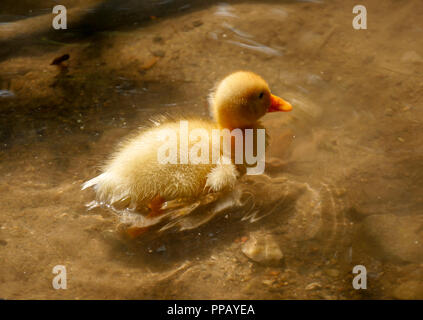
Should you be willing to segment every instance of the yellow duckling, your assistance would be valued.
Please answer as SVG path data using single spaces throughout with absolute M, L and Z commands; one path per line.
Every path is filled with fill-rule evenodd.
M 225 78 L 216 86 L 216 90 L 210 95 L 209 99 L 213 120 L 193 119 L 187 119 L 188 128 L 182 128 L 180 121 L 168 121 L 140 133 L 128 139 L 105 165 L 102 174 L 84 183 L 82 189 L 94 187 L 99 202 L 119 207 L 150 208 L 150 214 L 157 214 L 165 201 L 182 198 L 193 198 L 208 192 L 215 192 L 232 188 L 237 180 L 244 172 L 241 166 L 234 165 L 232 156 L 229 162 L 213 162 L 195 164 L 182 161 L 186 156 L 179 152 L 183 145 L 181 138 L 184 134 L 183 129 L 187 129 L 190 135 L 197 129 L 203 129 L 212 136 L 212 130 L 219 129 L 250 129 L 261 128 L 258 120 L 268 112 L 279 111 L 289 111 L 293 108 L 288 102 L 271 94 L 267 83 L 259 76 L 251 72 L 240 71 L 231 74 Z M 174 132 L 169 140 L 176 141 L 178 152 L 163 154 L 163 132 Z M 167 156 L 170 163 L 161 164 L 158 157 L 159 154 Z M 186 147 L 190 150 L 195 147 L 196 141 L 188 140 Z M 210 142 L 211 154 L 216 148 L 214 142 Z M 222 154 L 220 144 L 218 153 Z M 210 155 L 205 156 L 210 159 Z

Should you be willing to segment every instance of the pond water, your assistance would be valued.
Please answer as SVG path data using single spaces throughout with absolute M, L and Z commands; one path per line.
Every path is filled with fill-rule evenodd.
M 15 2 L 2 0 L 0 13 L 0 298 L 15 299 L 423 299 L 423 22 L 423 8 L 419 1 L 363 1 L 368 13 L 368 30 L 355 30 L 352 26 L 354 1 L 163 1 L 99 0 L 67 1 L 68 30 L 55 30 L 51 27 L 53 0 Z M 121 233 L 121 217 L 107 208 L 97 207 L 89 211 L 87 206 L 95 197 L 93 190 L 81 190 L 81 184 L 99 174 L 99 168 L 124 137 L 149 123 L 149 119 L 165 114 L 208 117 L 207 95 L 216 82 L 236 70 L 252 70 L 267 80 L 272 92 L 290 101 L 294 107 L 292 113 L 271 113 L 262 118 L 271 140 L 266 155 L 266 174 L 242 177 L 232 193 L 213 199 L 213 204 L 159 231 L 130 240 Z M 53 266 L 64 265 L 67 271 L 67 290 L 55 290 L 52 286 Z M 355 265 L 365 265 L 367 272 L 367 290 L 355 290 L 352 285 Z M 68 54 L 70 58 L 59 65 L 51 65 L 53 59 Z M 249 200 L 240 204 L 237 197 Z

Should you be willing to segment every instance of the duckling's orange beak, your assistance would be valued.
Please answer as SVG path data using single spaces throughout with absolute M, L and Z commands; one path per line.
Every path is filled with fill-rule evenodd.
M 292 110 L 292 105 L 288 102 L 279 97 L 272 94 L 271 95 L 271 104 L 268 110 L 268 112 L 273 112 L 282 111 L 287 112 Z

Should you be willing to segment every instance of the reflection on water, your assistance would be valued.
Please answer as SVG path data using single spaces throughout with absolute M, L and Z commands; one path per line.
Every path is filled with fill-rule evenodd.
M 174 1 L 69 1 L 69 31 L 55 32 L 51 29 L 50 0 L 17 6 L 9 1 L 2 1 L 0 20 L 0 171 L 1 208 L 0 221 L 0 298 L 184 298 L 309 299 L 422 298 L 423 257 L 422 212 L 423 157 L 422 136 L 423 52 L 421 14 L 422 8 L 417 0 L 392 4 L 368 1 L 366 10 L 373 12 L 369 31 L 356 31 L 351 27 L 353 2 L 296 1 L 238 2 L 234 3 Z M 164 215 L 149 221 L 128 209 L 117 211 L 92 202 L 94 193 L 80 190 L 81 183 L 99 174 L 97 169 L 123 138 L 160 114 L 192 114 L 208 118 L 207 95 L 217 79 L 242 68 L 263 75 L 274 93 L 283 96 L 295 106 L 291 114 L 268 114 L 263 120 L 271 140 L 266 157 L 266 175 L 243 177 L 231 193 L 209 195 L 196 200 L 184 199 L 166 202 Z M 51 269 L 60 263 L 67 266 L 69 275 L 67 292 L 57 292 L 51 288 Z M 352 268 L 360 263 L 368 269 L 369 287 L 365 292 L 352 289 Z M 148 232 L 135 240 L 126 238 L 120 231 L 125 224 L 142 226 L 154 222 Z M 50 65 L 55 58 L 69 53 L 70 59 L 58 65 Z

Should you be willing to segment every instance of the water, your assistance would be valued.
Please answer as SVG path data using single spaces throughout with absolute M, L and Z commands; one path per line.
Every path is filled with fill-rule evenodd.
M 351 27 L 353 1 L 316 1 L 218 2 L 154 1 L 147 4 L 136 1 L 69 1 L 69 30 L 51 31 L 50 1 L 31 1 L 18 6 L 3 0 L 0 24 L 0 191 L 0 298 L 103 299 L 125 298 L 298 299 L 422 298 L 422 220 L 423 150 L 422 145 L 423 41 L 422 8 L 419 2 L 412 0 L 395 4 L 367 1 L 369 30 L 356 31 Z M 133 218 L 131 212 L 123 213 L 100 207 L 87 209 L 95 194 L 80 190 L 81 184 L 99 173 L 98 168 L 122 138 L 163 113 L 175 115 L 185 113 L 207 117 L 207 94 L 217 80 L 238 69 L 252 70 L 267 80 L 273 92 L 285 98 L 295 106 L 291 114 L 267 114 L 263 120 L 270 136 L 265 175 L 241 179 L 232 193 L 199 200 L 169 210 L 179 210 L 177 218 L 163 221 L 138 240 L 126 239 L 121 233 L 122 224 Z M 241 252 L 248 238 L 271 235 L 284 254 L 281 265 L 255 263 Z M 54 265 L 66 265 L 68 273 L 68 290 L 57 291 L 51 287 Z M 352 288 L 353 267 L 359 264 L 366 266 L 369 280 L 367 290 L 357 291 Z M 49 65 L 54 59 L 65 54 L 70 54 L 67 68 Z

